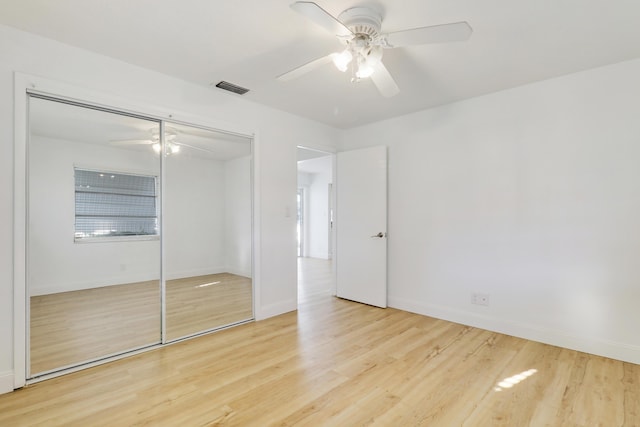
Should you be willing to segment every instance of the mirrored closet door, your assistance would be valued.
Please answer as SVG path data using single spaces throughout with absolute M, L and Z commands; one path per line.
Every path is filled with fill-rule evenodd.
M 27 144 L 27 356 L 28 378 L 33 378 L 253 319 L 252 248 L 251 139 L 220 132 L 109 110 L 33 95 L 29 99 L 29 132 Z
M 121 143 L 125 138 L 138 137 L 150 138 L 159 132 L 159 122 L 33 97 L 29 101 L 27 267 L 27 281 L 29 300 L 29 366 L 30 377 L 161 342 L 160 282 L 159 195 L 160 156 L 146 145 Z
M 164 176 L 164 234 L 166 293 L 166 340 L 172 340 L 247 320 L 253 317 L 251 266 L 251 140 L 243 137 L 168 122 L 165 127 L 166 149 Z

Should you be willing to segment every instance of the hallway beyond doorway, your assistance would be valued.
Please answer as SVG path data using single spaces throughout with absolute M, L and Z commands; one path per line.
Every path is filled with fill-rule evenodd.
M 303 257 L 298 257 L 298 306 L 318 300 L 333 296 L 335 285 L 332 260 Z

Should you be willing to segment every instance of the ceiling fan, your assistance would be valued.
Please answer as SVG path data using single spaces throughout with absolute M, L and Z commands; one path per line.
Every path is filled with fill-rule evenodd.
M 181 130 L 166 125 L 164 129 L 165 149 L 165 155 L 176 154 L 180 152 L 182 147 L 208 153 L 216 153 L 211 148 L 201 146 L 203 143 L 210 144 L 212 136 L 206 131 L 200 131 L 195 128 L 189 131 Z M 149 130 L 150 138 L 135 139 L 113 140 L 109 141 L 110 145 L 120 146 L 135 145 L 149 145 L 156 153 L 160 153 L 161 148 L 159 127 L 155 127 Z M 183 142 L 185 140 L 191 141 L 189 143 Z
M 398 47 L 434 43 L 442 43 L 467 40 L 473 31 L 470 25 L 464 21 L 438 25 L 421 27 L 407 30 L 385 33 L 381 32 L 382 17 L 380 13 L 369 7 L 356 7 L 345 10 L 336 19 L 314 2 L 296 1 L 290 7 L 297 12 L 305 16 L 337 37 L 346 47 L 342 52 L 332 53 L 324 57 L 316 59 L 278 76 L 278 81 L 286 81 L 294 79 L 313 70 L 322 65 L 331 62 L 342 72 L 351 69 L 353 83 L 365 78 L 370 78 L 381 94 L 387 98 L 399 94 L 399 89 L 394 79 L 382 62 L 383 50 Z
M 150 130 L 150 137 L 147 139 L 136 139 L 116 140 L 108 141 L 112 145 L 124 146 L 129 145 L 151 145 L 152 149 L 157 153 L 159 153 L 161 149 L 159 128 L 154 128 Z M 178 131 L 170 127 L 165 127 L 164 134 L 165 138 L 166 152 L 167 155 L 178 153 L 183 144 L 175 140 L 178 133 Z

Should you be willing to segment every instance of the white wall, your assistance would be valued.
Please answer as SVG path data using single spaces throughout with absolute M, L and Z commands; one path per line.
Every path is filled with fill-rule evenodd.
M 306 192 L 306 225 L 305 256 L 316 258 L 329 259 L 329 184 L 332 183 L 332 159 L 330 155 L 326 157 L 316 158 L 298 162 L 304 169 L 308 169 L 314 171 L 313 173 L 299 173 L 299 184 L 303 181 Z
M 347 131 L 342 140 L 344 149 L 386 144 L 389 148 L 389 301 L 391 306 L 611 357 L 640 363 L 640 322 L 640 280 L 640 131 L 640 59 L 524 86 Z M 491 294 L 488 308 L 469 303 L 473 292 Z
M 221 125 L 254 130 L 256 134 L 256 181 L 259 198 L 256 202 L 256 214 L 260 222 L 258 262 L 256 269 L 259 274 L 256 307 L 257 318 L 261 318 L 297 309 L 295 227 L 297 143 L 302 140 L 318 146 L 334 146 L 339 136 L 338 131 L 323 125 L 253 103 L 238 96 L 195 85 L 138 67 L 6 27 L 0 26 L 0 143 L 3 154 L 0 158 L 0 392 L 9 390 L 13 382 L 13 301 L 14 159 L 14 72 L 28 73 L 125 100 L 132 104 L 151 105 L 173 115 L 177 121 L 186 114 L 204 117 Z
M 301 232 L 302 236 L 302 247 L 301 256 L 308 257 L 309 255 L 309 240 L 310 231 L 309 218 L 310 214 L 309 205 L 309 188 L 313 180 L 313 174 L 312 174 L 298 170 L 298 188 L 303 190 L 302 195 L 303 198 L 302 203 L 302 214 L 303 220 Z
M 224 253 L 227 272 L 247 277 L 252 277 L 251 260 L 251 233 L 252 229 L 251 216 L 251 157 L 241 157 L 236 159 L 229 160 L 224 162 L 225 201 L 224 241 L 225 245 Z
M 226 199 L 225 162 L 196 156 L 189 156 L 184 150 L 177 154 L 166 157 L 163 187 L 164 199 L 164 213 L 163 222 L 166 271 L 167 279 L 172 279 L 227 272 L 225 249 L 226 209 Z

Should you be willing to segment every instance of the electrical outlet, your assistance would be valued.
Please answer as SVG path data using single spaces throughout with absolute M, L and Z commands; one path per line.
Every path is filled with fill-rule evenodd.
M 471 303 L 476 305 L 489 306 L 489 294 L 475 293 L 473 293 L 471 297 Z

